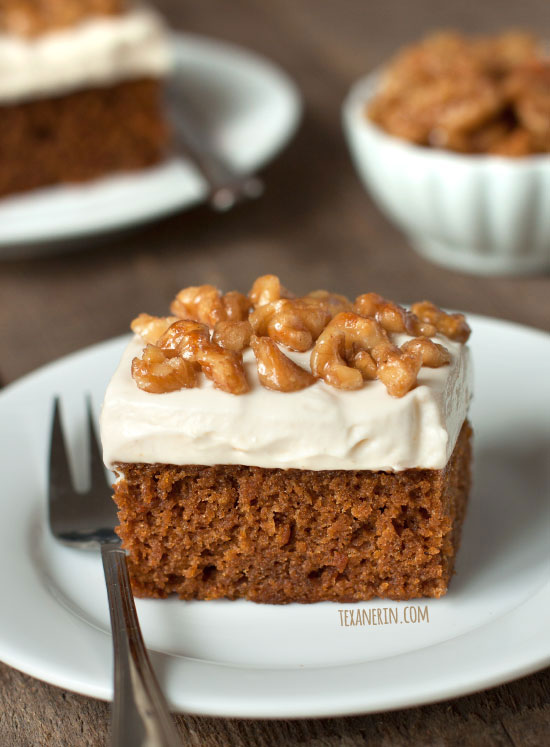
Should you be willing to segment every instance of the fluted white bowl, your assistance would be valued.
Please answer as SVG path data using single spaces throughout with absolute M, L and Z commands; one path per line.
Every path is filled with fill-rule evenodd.
M 521 158 L 513 158 L 490 155 L 464 155 L 442 150 L 421 147 L 387 134 L 365 116 L 366 104 L 375 92 L 379 76 L 373 73 L 357 82 L 350 91 L 343 106 L 343 124 L 354 164 L 363 183 L 384 213 L 401 227 L 419 253 L 433 261 L 451 268 L 478 274 L 518 274 L 539 272 L 550 269 L 550 155 L 538 155 Z

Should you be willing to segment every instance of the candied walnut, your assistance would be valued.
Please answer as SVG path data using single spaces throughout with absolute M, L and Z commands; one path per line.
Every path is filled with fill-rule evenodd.
M 374 318 L 387 332 L 406 333 L 410 335 L 422 335 L 428 337 L 433 336 L 437 331 L 434 325 L 420 320 L 415 314 L 375 293 L 367 293 L 358 297 L 355 302 L 355 311 L 362 316 Z
M 308 293 L 302 300 L 307 302 L 310 298 L 325 305 L 328 310 L 334 316 L 342 311 L 349 311 L 353 310 L 353 305 L 346 296 L 338 294 L 334 294 L 324 290 L 318 290 Z
M 181 319 L 185 319 L 203 323 L 209 326 L 213 326 L 219 321 L 226 320 L 226 313 L 219 290 L 213 286 L 207 284 L 200 286 L 190 286 L 179 291 L 171 305 L 171 313 Z
M 439 332 L 450 339 L 463 343 L 467 341 L 471 333 L 471 329 L 467 323 L 463 314 L 459 313 L 448 314 L 432 303 L 428 301 L 414 303 L 411 307 L 411 311 L 424 322 L 434 325 Z
M 468 132 L 484 124 L 490 119 L 496 116 L 503 107 L 505 103 L 500 90 L 493 82 L 482 80 L 468 81 L 468 84 L 456 85 L 457 81 L 454 81 L 455 87 L 454 95 L 449 95 L 446 101 L 442 102 L 442 106 L 438 116 L 437 128 L 450 134 L 456 132 Z
M 177 317 L 173 316 L 157 317 L 142 313 L 132 321 L 130 326 L 133 332 L 139 335 L 147 342 L 152 344 L 156 344 L 158 340 L 175 321 L 177 321 Z
M 131 373 L 138 387 L 146 392 L 158 394 L 165 393 L 186 388 L 193 388 L 197 382 L 197 372 L 193 364 L 179 357 L 167 357 L 161 349 L 149 343 L 144 350 L 141 358 L 136 357 L 132 360 Z
M 157 345 L 164 353 L 168 357 L 173 357 L 179 355 L 182 347 L 188 339 L 190 334 L 194 334 L 201 339 L 210 340 L 210 334 L 208 325 L 190 320 L 176 320 L 157 341 Z
M 493 37 L 485 37 L 473 40 L 471 45 L 472 53 L 476 55 L 485 69 L 489 72 L 501 76 L 513 70 L 537 56 L 537 39 L 532 33 L 514 29 L 500 33 Z
M 215 387 L 233 394 L 243 394 L 249 390 L 241 355 L 230 350 L 226 350 L 210 340 L 210 332 L 206 325 L 190 320 L 179 320 L 172 325 L 158 342 L 159 346 L 166 355 L 178 355 L 188 362 L 199 365 L 206 376 L 213 382 Z
M 520 127 L 516 127 L 510 132 L 495 142 L 487 151 L 494 155 L 499 155 L 511 157 L 523 157 L 532 154 L 534 149 L 531 135 L 528 131 Z
M 312 299 L 304 298 L 300 299 L 282 299 L 258 306 L 250 316 L 249 320 L 256 336 L 268 336 L 280 343 L 293 350 L 303 352 L 309 350 L 332 316 L 326 303 Z
M 181 319 L 186 319 L 203 323 L 213 328 L 219 321 L 241 321 L 246 320 L 250 307 L 250 302 L 245 295 L 235 291 L 222 295 L 218 289 L 211 285 L 193 286 L 182 289 L 176 296 L 171 305 L 171 312 Z
M 222 302 L 225 309 L 227 321 L 234 321 L 238 322 L 247 320 L 251 307 L 250 299 L 245 295 L 236 291 L 231 291 L 222 296 Z
M 425 337 L 417 337 L 402 344 L 400 349 L 404 352 L 416 352 L 420 354 L 422 365 L 427 367 L 436 368 L 450 363 L 451 359 L 450 353 L 443 345 L 436 343 L 432 340 Z
M 265 275 L 257 278 L 254 283 L 248 295 L 250 301 L 254 307 L 260 306 L 272 302 L 276 301 L 282 298 L 290 298 L 294 296 L 287 289 L 282 286 L 278 277 L 274 275 Z
M 373 349 L 372 354 L 377 364 L 377 377 L 385 386 L 390 396 L 402 397 L 416 385 L 418 373 L 422 365 L 421 353 L 415 349 L 404 351 L 387 346 Z
M 321 378 L 328 384 L 340 389 L 359 389 L 363 383 L 363 371 L 367 378 L 372 378 L 373 368 L 366 356 L 358 356 L 359 351 L 365 351 L 370 354 L 372 360 L 376 363 L 375 352 L 380 355 L 382 350 L 389 349 L 398 350 L 390 341 L 385 331 L 378 322 L 373 319 L 363 317 L 351 312 L 340 312 L 327 326 L 319 337 L 311 354 L 311 371 L 316 377 Z M 360 369 L 353 366 L 358 361 Z
M 354 313 L 342 312 L 333 319 L 319 337 L 311 355 L 311 367 L 312 373 L 334 387 L 344 389 L 357 389 L 362 386 L 363 380 L 378 378 L 385 386 L 389 394 L 400 398 L 416 385 L 418 373 L 425 358 L 432 365 L 442 365 L 445 349 L 426 338 L 417 338 L 401 349 L 393 345 L 381 324 L 371 317 L 364 317 Z
M 299 391 L 312 385 L 315 381 L 315 377 L 310 373 L 298 365 L 282 352 L 275 341 L 268 337 L 258 337 L 254 335 L 251 339 L 251 346 L 256 357 L 258 373 L 261 384 L 269 389 L 285 392 Z
M 518 73 L 517 92 L 515 99 L 515 109 L 520 123 L 530 134 L 533 142 L 537 142 L 541 150 L 550 150 L 550 61 L 545 64 L 531 65 Z
M 253 333 L 251 324 L 247 321 L 223 321 L 217 323 L 214 329 L 213 338 L 213 342 L 225 349 L 240 352 L 250 344 L 250 340 Z
M 176 316 L 158 317 L 142 314 L 132 321 L 132 329 L 150 343 L 142 359 L 134 359 L 132 372 L 139 386 L 147 391 L 162 391 L 196 385 L 201 371 L 221 390 L 235 394 L 245 393 L 249 389 L 241 353 L 248 345 L 252 345 L 262 386 L 280 391 L 297 391 L 310 385 L 318 378 L 339 389 L 359 389 L 365 381 L 380 379 L 390 395 L 400 397 L 416 385 L 418 372 L 421 366 L 438 367 L 449 363 L 452 357 L 447 349 L 429 338 L 439 333 L 459 342 L 467 342 L 470 330 L 462 314 L 448 314 L 427 301 L 414 304 L 410 311 L 374 293 L 363 294 L 352 304 L 347 297 L 316 289 L 302 298 L 282 298 L 286 292 L 276 275 L 266 275 L 255 281 L 249 297 L 235 291 L 223 295 L 212 284 L 186 288 L 179 292 L 171 307 Z M 295 363 L 279 349 L 280 344 L 301 353 L 313 348 L 310 358 L 311 373 Z M 389 337 L 389 333 L 401 333 L 414 337 L 398 348 Z M 184 383 L 178 383 L 178 375 Z
M 465 153 L 494 153 L 511 156 L 550 151 L 550 67 L 543 48 L 531 34 L 516 30 L 512 30 L 490 37 L 469 38 L 450 32 L 435 34 L 403 50 L 388 65 L 382 77 L 378 91 L 365 108 L 367 116 L 389 133 L 420 145 L 443 148 Z
M 376 363 L 370 354 L 365 350 L 359 350 L 353 357 L 351 361 L 353 368 L 359 370 L 364 380 L 375 380 L 377 377 L 377 367 Z
M 62 0 L 19 0 L 15 3 L 0 0 L 0 30 L 23 36 L 34 37 L 49 32 L 69 27 L 91 16 L 102 15 L 110 16 L 122 13 L 125 5 L 124 0 Z

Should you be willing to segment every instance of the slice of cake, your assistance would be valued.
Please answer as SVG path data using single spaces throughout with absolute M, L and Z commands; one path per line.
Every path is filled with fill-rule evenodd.
M 167 153 L 168 133 L 162 112 L 160 82 L 170 69 L 170 57 L 165 29 L 157 14 L 145 7 L 121 0 L 2 0 L 0 7 L 0 197 L 53 184 L 88 181 L 110 173 L 141 169 L 159 162 Z
M 366 600 L 375 596 L 396 599 L 444 595 L 453 571 L 470 486 L 471 432 L 467 417 L 471 393 L 471 369 L 467 341 L 470 331 L 462 315 L 445 313 L 429 302 L 414 304 L 409 311 L 370 292 L 353 301 L 321 290 L 294 299 L 273 275 L 257 279 L 248 297 L 235 291 L 223 295 L 212 286 L 189 287 L 177 294 L 168 317 L 141 315 L 131 323 L 134 334 L 108 387 L 100 419 L 105 463 L 118 474 L 114 497 L 119 509 L 119 534 L 127 551 L 134 590 L 138 596 L 164 597 L 174 592 L 184 599 L 242 598 L 269 603 Z

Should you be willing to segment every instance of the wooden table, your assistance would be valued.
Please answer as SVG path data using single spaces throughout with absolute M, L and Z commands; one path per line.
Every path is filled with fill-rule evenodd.
M 339 125 L 341 101 L 353 79 L 381 62 L 394 48 L 430 28 L 457 26 L 470 31 L 488 31 L 520 21 L 548 34 L 550 21 L 545 0 L 523 0 L 520 17 L 515 3 L 496 0 L 447 4 L 434 0 L 367 2 L 359 0 L 242 0 L 163 1 L 159 3 L 175 26 L 234 41 L 273 58 L 293 76 L 304 93 L 306 108 L 302 130 L 282 156 L 264 172 L 268 190 L 260 202 L 241 206 L 226 215 L 214 215 L 205 206 L 124 235 L 103 240 L 90 248 L 0 263 L 0 373 L 5 383 L 57 357 L 125 331 L 129 320 L 142 310 L 163 314 L 167 301 L 181 286 L 209 282 L 246 291 L 255 275 L 276 272 L 297 292 L 327 286 L 352 296 L 370 288 L 397 300 L 428 297 L 440 304 L 547 328 L 550 320 L 550 277 L 487 279 L 454 273 L 427 263 L 411 250 L 403 236 L 381 215 L 362 190 L 349 161 Z M 317 745 L 547 745 L 550 731 L 550 669 L 505 686 L 445 703 L 385 714 L 316 721 L 274 722 L 182 717 L 177 718 L 186 743 L 196 745 L 300 744 Z M 19 747 L 106 744 L 108 732 L 109 705 L 49 686 L 0 664 L 0 745 Z

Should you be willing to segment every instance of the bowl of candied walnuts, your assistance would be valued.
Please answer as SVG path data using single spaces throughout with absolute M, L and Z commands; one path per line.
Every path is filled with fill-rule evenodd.
M 352 88 L 344 104 L 343 121 L 352 157 L 360 178 L 381 209 L 404 230 L 414 247 L 425 257 L 450 268 L 480 274 L 516 274 L 542 271 L 550 268 L 550 54 L 532 35 L 517 30 L 494 36 L 468 38 L 453 32 L 439 32 L 401 51 L 384 69 L 359 80 Z

